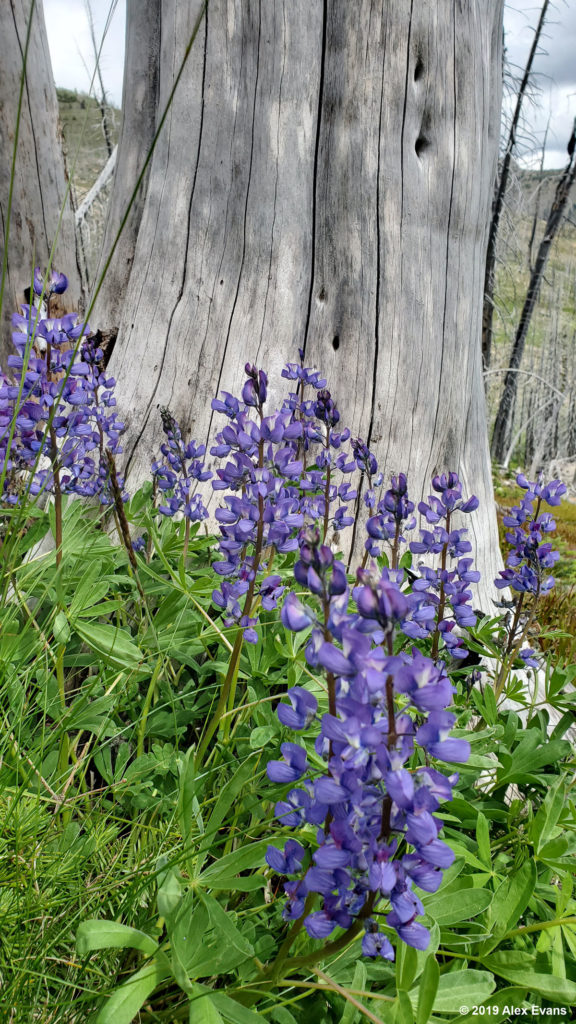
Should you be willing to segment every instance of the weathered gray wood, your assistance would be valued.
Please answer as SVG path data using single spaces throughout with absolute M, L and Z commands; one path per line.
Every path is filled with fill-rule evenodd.
M 127 221 L 118 237 L 124 215 L 129 208 L 131 197 L 153 139 L 156 127 L 160 70 L 160 49 L 161 29 L 160 20 L 161 0 L 127 0 L 126 17 L 126 44 L 123 89 L 123 111 L 113 188 L 108 211 L 100 261 L 95 278 L 98 282 L 109 260 L 99 297 L 94 305 L 93 324 L 102 324 L 104 318 L 106 331 L 112 338 L 116 336 L 127 285 L 133 264 L 135 246 L 145 201 L 147 182 L 147 176 L 129 212 Z
M 46 266 L 52 245 L 56 241 L 53 266 L 68 274 L 70 289 L 62 298 L 62 309 L 77 309 L 80 301 L 80 276 L 77 261 L 73 214 L 70 204 L 65 200 L 66 180 L 58 123 L 58 112 L 41 1 L 37 0 L 34 10 L 19 135 L 8 247 L 8 267 L 0 333 L 0 364 L 5 365 L 6 355 L 11 352 L 9 316 L 24 300 L 24 291 L 30 284 L 34 265 Z M 32 5 L 30 0 L 3 0 L 0 4 L 0 140 L 0 260 L 3 256 L 12 158 L 17 122 L 17 111 L 27 27 Z M 59 229 L 58 224 L 63 202 L 64 212 Z
M 426 491 L 431 474 L 452 467 L 483 502 L 472 526 L 482 568 L 489 577 L 499 566 L 481 370 L 480 337 L 485 249 L 496 160 L 500 84 L 502 0 L 415 3 L 410 0 L 210 0 L 207 16 L 155 152 L 113 362 L 121 407 L 128 412 L 126 461 L 132 486 L 146 475 L 159 434 L 158 406 L 169 405 L 192 435 L 205 441 L 213 428 L 210 400 L 218 388 L 238 389 L 246 359 L 266 367 L 277 382 L 281 365 L 302 346 L 327 377 L 353 431 L 372 442 L 385 473 L 407 470 L 416 496 Z M 160 111 L 200 5 L 166 0 L 161 9 Z

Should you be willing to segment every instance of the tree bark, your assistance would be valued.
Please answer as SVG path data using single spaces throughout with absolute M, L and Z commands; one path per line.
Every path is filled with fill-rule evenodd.
M 53 266 L 67 274 L 70 284 L 59 311 L 78 309 L 81 298 L 79 269 L 77 260 L 73 212 L 66 196 L 66 176 L 58 120 L 58 108 L 52 73 L 41 0 L 3 0 L 0 6 L 0 138 L 2 153 L 0 164 L 0 254 L 3 261 L 6 254 L 6 273 L 0 334 L 0 365 L 6 366 L 6 357 L 12 350 L 10 339 L 10 316 L 25 299 L 25 289 L 30 286 L 34 266 L 46 267 L 52 247 L 55 243 Z M 18 104 L 28 25 L 32 12 L 32 19 L 15 167 L 7 254 L 4 249 L 7 226 L 12 158 L 18 122 Z M 59 226 L 59 219 L 63 207 L 63 216 Z
M 128 210 L 132 193 L 153 140 L 157 121 L 159 94 L 161 25 L 160 20 L 161 0 L 127 0 L 126 19 L 126 43 L 123 88 L 122 119 L 112 193 L 109 205 L 100 261 L 96 276 L 96 282 L 103 276 L 102 289 L 95 303 L 92 319 L 95 324 L 100 324 L 104 318 L 109 336 L 115 339 L 133 262 L 135 247 L 145 202 L 148 180 L 147 175 L 130 209 L 128 218 L 119 236 L 124 214 Z
M 415 3 L 411 0 L 212 0 L 154 153 L 112 363 L 126 420 L 125 463 L 132 488 L 146 476 L 160 436 L 159 406 L 169 405 L 188 434 L 205 442 L 216 427 L 209 403 L 218 389 L 238 390 L 246 359 L 266 368 L 278 386 L 282 364 L 304 346 L 307 363 L 321 367 L 353 433 L 370 441 L 385 474 L 407 469 L 415 497 L 428 492 L 431 474 L 448 469 L 459 470 L 467 490 L 478 494 L 483 506 L 471 524 L 480 564 L 489 580 L 499 561 L 489 459 L 480 342 L 485 252 L 498 143 L 501 90 L 502 0 Z M 158 112 L 162 110 L 201 4 L 165 0 L 161 6 Z M 135 46 L 126 73 L 126 118 L 132 103 L 129 81 L 139 62 Z M 101 327 L 113 326 L 115 309 L 99 305 Z M 154 13 L 157 0 L 142 0 L 140 7 Z

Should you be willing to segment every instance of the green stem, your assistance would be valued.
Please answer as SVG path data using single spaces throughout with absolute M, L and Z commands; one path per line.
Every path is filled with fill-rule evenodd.
M 66 701 L 65 682 L 63 658 L 64 658 L 65 645 L 59 645 L 56 656 L 56 674 L 61 707 L 64 715 L 66 711 Z M 69 766 L 70 748 L 69 734 L 65 730 L 60 741 L 57 768 L 57 774 L 60 779 L 64 776 Z
M 201 738 L 196 756 L 196 767 L 200 766 L 211 740 L 218 728 L 225 711 L 233 709 L 235 697 L 244 632 L 242 628 L 237 633 L 226 676 L 223 683 L 216 709 Z M 263 551 L 264 519 L 264 498 L 259 494 L 258 499 L 259 513 L 252 568 L 252 575 L 242 611 L 242 617 L 249 617 L 252 611 L 257 575 Z M 259 443 L 259 452 L 258 463 L 260 469 L 263 465 L 264 443 L 261 439 Z M 225 728 L 229 730 L 229 719 L 225 720 Z
M 189 547 L 190 535 L 190 520 L 186 517 L 185 526 L 185 530 L 183 552 L 183 559 L 185 563 L 187 556 Z
M 323 527 L 323 544 L 325 544 L 328 532 L 330 507 L 330 493 L 331 471 L 331 466 L 328 465 L 326 474 L 325 493 L 325 503 Z
M 509 635 L 507 647 L 504 653 L 502 665 L 494 685 L 494 692 L 497 700 L 502 693 L 512 665 L 523 645 L 527 634 L 534 620 L 535 613 L 535 609 L 533 609 L 525 626 L 520 635 L 519 639 L 515 644 L 516 632 L 524 602 L 525 594 L 523 592 L 519 598 Z
M 446 598 L 443 578 L 440 585 L 439 600 L 436 622 L 436 629 L 434 633 L 431 656 L 435 662 L 438 656 L 440 636 L 439 624 L 442 620 L 445 608 Z M 445 572 L 447 560 L 448 542 L 442 547 L 441 558 L 441 573 Z M 450 522 L 451 514 L 449 510 L 446 516 L 446 533 L 450 534 Z
M 158 679 L 162 665 L 162 657 L 159 657 L 153 672 L 147 691 L 138 728 L 137 741 L 137 757 L 141 756 L 144 751 L 144 744 L 147 720 L 154 696 L 155 696 Z
M 285 969 L 290 970 L 302 967 L 310 967 L 343 950 L 353 941 L 362 930 L 365 920 L 373 911 L 377 893 L 371 893 L 356 920 L 339 938 L 329 943 L 319 950 L 285 961 Z
M 396 522 L 394 539 L 391 552 L 391 567 L 394 571 L 398 569 L 398 556 L 399 552 L 400 530 L 400 522 L 398 519 Z
M 529 925 L 516 928 L 507 932 L 501 941 L 520 935 L 536 932 L 542 930 L 569 924 L 576 924 L 576 916 L 571 916 L 564 918 L 558 918 Z

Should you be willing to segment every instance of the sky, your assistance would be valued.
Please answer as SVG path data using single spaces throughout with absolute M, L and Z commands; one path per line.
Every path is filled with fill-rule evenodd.
M 546 134 L 545 168 L 563 167 L 567 160 L 566 148 L 576 115 L 576 0 L 555 0 L 550 8 L 540 50 L 534 64 L 536 92 L 524 106 L 525 127 L 520 134 L 520 144 L 517 155 L 524 166 L 539 166 L 542 143 Z M 55 80 L 57 85 L 81 91 L 89 91 L 94 59 L 86 11 L 86 0 L 43 0 Z M 122 91 L 125 19 L 125 0 L 92 0 L 96 33 L 100 42 L 111 4 L 114 12 L 102 51 L 101 66 L 105 87 L 112 102 L 120 107 Z M 532 41 L 541 6 L 540 0 L 509 0 L 505 10 L 505 36 L 508 62 L 511 73 L 521 75 Z M 508 110 L 514 101 L 509 98 L 505 101 Z

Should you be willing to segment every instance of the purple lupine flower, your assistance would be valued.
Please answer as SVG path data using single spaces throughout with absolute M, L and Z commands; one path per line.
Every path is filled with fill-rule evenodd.
M 162 407 L 160 411 L 163 431 L 168 440 L 161 444 L 160 449 L 165 461 L 155 460 L 152 464 L 152 473 L 159 491 L 169 497 L 158 506 L 158 511 L 163 515 L 170 517 L 180 513 L 188 522 L 202 521 L 208 517 L 208 512 L 204 505 L 200 494 L 194 494 L 194 487 L 212 477 L 212 473 L 204 467 L 205 446 L 193 441 L 184 443 L 179 425 L 169 409 Z
M 384 570 L 379 580 L 373 573 L 360 573 L 360 584 L 354 589 L 355 607 L 351 607 L 347 577 L 337 569 L 333 553 L 320 542 L 319 530 L 307 528 L 300 533 L 300 557 L 293 568 L 297 582 L 308 589 L 319 609 L 304 609 L 293 594 L 285 601 L 285 624 L 295 629 L 313 626 L 306 654 L 309 665 L 323 667 L 328 677 L 329 711 L 322 716 L 314 750 L 325 763 L 324 773 L 310 777 L 303 748 L 283 750 L 284 761 L 270 763 L 268 777 L 283 782 L 301 781 L 276 808 L 277 817 L 288 827 L 318 826 L 317 846 L 299 887 L 293 881 L 284 885 L 288 900 L 284 915 L 290 920 L 303 913 L 305 892 L 319 893 L 321 906 L 303 920 L 310 937 L 327 938 L 336 926 L 348 929 L 361 913 L 368 918 L 378 898 L 389 897 L 392 906 L 385 923 L 394 928 L 400 940 L 423 949 L 430 939 L 427 931 L 416 919 L 424 910 L 410 886 L 414 883 L 433 893 L 439 887 L 442 871 L 454 861 L 453 850 L 439 838 L 443 822 L 435 814 L 442 802 L 450 799 L 457 775 L 448 776 L 429 766 L 410 769 L 408 763 L 416 743 L 438 760 L 466 760 L 470 744 L 448 736 L 456 718 L 444 710 L 451 703 L 453 690 L 443 666 L 415 650 L 410 654 L 392 654 L 393 631 L 402 631 L 412 603 L 402 591 L 403 573 Z M 277 710 L 282 723 L 301 731 L 308 728 L 317 715 L 316 700 L 301 687 L 290 691 L 291 706 L 282 703 Z M 370 922 L 364 941 L 368 955 L 390 955 L 391 946 L 382 946 Z M 413 848 L 399 854 L 400 836 Z M 459 568 L 463 575 L 472 571 L 468 561 Z M 397 694 L 405 706 L 396 705 Z
M 282 761 L 272 761 L 267 764 L 267 772 L 268 776 L 271 781 L 285 783 L 298 781 L 304 773 L 308 765 L 306 751 L 298 745 L 290 742 L 286 742 L 281 745 L 281 750 L 284 760 Z
M 295 874 L 300 871 L 305 853 L 304 848 L 294 839 L 287 840 L 283 852 L 272 846 L 268 847 L 266 855 L 266 862 L 276 873 L 286 875 Z
M 73 313 L 57 318 L 45 316 L 44 311 L 31 306 L 21 306 L 22 312 L 14 315 L 12 338 L 17 354 L 8 357 L 8 364 L 19 380 L 15 386 L 5 380 L 1 388 L 2 416 L 0 423 L 0 457 L 7 466 L 18 467 L 18 472 L 26 477 L 31 495 L 53 491 L 57 482 L 61 493 L 87 497 L 98 497 L 103 502 L 110 501 L 106 448 L 114 454 L 121 452 L 119 441 L 124 426 L 110 410 L 115 406 L 114 379 L 108 376 L 103 365 L 103 354 L 90 335 L 89 325 Z M 53 272 L 47 284 L 49 294 L 65 290 L 66 276 Z M 6 475 L 3 499 L 13 503 L 16 494 L 10 493 L 11 477 Z M 37 468 L 41 455 L 48 456 L 50 467 Z M 12 423 L 14 428 L 10 452 L 6 451 Z M 40 286 L 37 272 L 36 285 Z
M 470 745 L 468 741 L 461 739 L 448 738 L 455 721 L 455 715 L 446 712 L 434 711 L 430 713 L 426 723 L 419 727 L 416 733 L 416 739 L 431 755 L 443 761 L 463 763 L 467 761 L 470 755 Z
M 300 687 L 293 687 L 287 692 L 292 706 L 280 703 L 277 708 L 277 714 L 280 721 L 283 725 L 296 731 L 307 728 L 315 716 L 318 706 L 316 698 L 306 690 Z
M 500 572 L 500 577 L 494 581 L 497 588 L 502 589 L 509 587 L 518 593 L 532 594 L 536 598 L 553 588 L 555 580 L 545 571 L 553 567 L 560 555 L 543 537 L 555 529 L 556 523 L 549 513 L 539 511 L 542 502 L 551 506 L 560 505 L 562 495 L 566 492 L 566 486 L 558 479 L 544 485 L 542 474 L 536 482 L 530 482 L 520 473 L 517 478 L 518 485 L 527 492 L 518 504 L 508 511 L 502 522 L 509 529 L 505 537 L 511 548 L 506 559 L 506 569 Z
M 68 289 L 68 280 L 65 274 L 51 270 L 46 283 L 46 287 L 44 290 L 44 278 L 39 267 L 36 267 L 34 273 L 34 281 L 33 285 L 35 294 L 39 296 L 44 292 L 48 295 L 55 294 L 61 294 Z
M 365 933 L 362 940 L 362 955 L 372 958 L 379 956 L 386 960 L 394 960 L 394 950 L 389 940 L 384 934 L 370 930 Z

